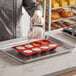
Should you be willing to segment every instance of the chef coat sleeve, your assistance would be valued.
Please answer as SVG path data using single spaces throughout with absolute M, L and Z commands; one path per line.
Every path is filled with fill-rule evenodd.
M 37 0 L 23 0 L 23 5 L 26 10 L 31 17 L 33 16 L 35 10 L 39 10 L 43 11 L 42 6 L 37 2 L 35 1 Z

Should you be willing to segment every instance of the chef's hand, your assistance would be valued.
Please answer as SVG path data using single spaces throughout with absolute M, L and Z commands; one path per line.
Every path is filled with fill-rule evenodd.
M 29 39 L 40 39 L 44 37 L 44 32 L 43 28 L 37 26 L 33 26 L 34 25 L 44 25 L 45 21 L 43 17 L 42 19 L 42 11 L 38 10 L 37 9 L 34 13 L 33 17 L 31 18 L 31 22 L 33 29 L 32 32 L 31 30 L 28 36 Z
M 33 27 L 33 29 L 28 35 L 28 39 L 40 39 L 44 37 L 44 30 L 40 27 Z
M 42 11 L 39 10 L 35 10 L 33 17 L 32 16 L 31 21 L 33 25 L 38 25 L 36 24 L 40 25 L 44 25 L 45 20 L 44 19 L 42 16 Z

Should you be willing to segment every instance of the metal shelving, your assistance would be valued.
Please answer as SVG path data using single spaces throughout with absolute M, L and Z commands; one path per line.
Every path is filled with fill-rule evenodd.
M 65 8 L 69 8 L 75 6 L 76 6 L 76 5 L 70 5 L 68 6 L 61 7 L 53 8 L 52 9 L 52 10 L 56 9 Z
M 48 9 L 49 13 L 48 11 L 48 20 L 45 21 L 48 21 L 48 28 L 49 30 L 47 31 L 51 31 L 51 23 L 54 22 L 65 20 L 69 19 L 76 18 L 76 15 L 72 17 L 66 18 L 62 18 L 57 20 L 53 20 L 52 22 L 51 17 L 51 10 L 63 8 L 68 8 L 76 6 L 76 5 L 71 5 L 62 7 L 54 8 L 51 7 L 51 2 L 50 4 L 51 0 L 49 0 L 48 5 L 49 3 Z
M 76 14 L 75 16 L 67 18 L 62 18 L 57 20 L 53 20 L 50 22 L 55 22 L 65 20 L 69 19 L 76 18 Z
M 43 16 L 45 20 L 46 18 L 46 6 L 45 8 L 46 4 L 46 0 L 43 0 Z M 43 27 L 43 28 L 45 32 L 46 27 L 45 23 Z
M 74 18 L 76 18 L 76 13 L 75 16 L 67 18 L 63 18 L 56 20 L 51 20 L 51 11 L 57 9 L 64 8 L 68 8 L 73 9 L 70 7 L 72 7 L 76 6 L 76 5 L 71 5 L 62 7 L 52 8 L 51 5 L 52 1 L 51 3 L 52 0 L 48 0 L 47 2 L 47 0 L 43 0 L 43 8 L 44 10 L 43 11 L 44 15 L 43 13 L 45 20 L 47 15 L 48 16 L 48 19 L 46 21 L 48 24 L 47 28 L 48 26 L 48 31 L 51 31 L 51 23 L 54 22 L 67 20 Z M 46 15 L 46 8 L 48 11 L 48 13 Z M 46 29 L 46 23 L 45 26 L 42 28 Z M 48 7 L 47 9 L 46 3 L 48 3 Z
M 56 22 L 69 19 L 76 18 L 76 15 L 72 16 L 74 17 L 62 18 L 55 20 L 49 20 L 52 22 Z M 48 21 L 47 19 L 46 21 Z
M 51 19 L 50 21 L 51 15 L 51 9 L 52 11 L 51 7 L 52 9 L 51 4 L 51 0 L 48 1 L 49 6 L 48 10 L 49 8 L 48 13 L 48 17 L 49 15 L 48 20 L 48 26 L 49 24 L 48 28 L 49 32 L 51 29 L 51 25 L 50 27 L 51 23 Z

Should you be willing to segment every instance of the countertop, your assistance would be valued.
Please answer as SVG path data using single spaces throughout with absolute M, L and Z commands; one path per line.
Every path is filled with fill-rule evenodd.
M 38 61 L 26 64 L 23 64 L 13 61 L 10 57 L 2 55 L 1 53 L 0 56 L 0 76 L 43 76 L 47 75 L 48 76 L 49 73 L 49 76 L 53 76 L 50 74 L 52 73 L 63 70 L 74 67 L 76 67 L 76 53 L 74 49 L 72 52 L 65 54 L 53 57 Z M 70 43 L 75 46 L 76 46 L 76 39 L 70 38 L 61 33 L 61 30 L 57 30 L 55 31 L 47 32 L 47 34 L 51 35 L 63 41 Z

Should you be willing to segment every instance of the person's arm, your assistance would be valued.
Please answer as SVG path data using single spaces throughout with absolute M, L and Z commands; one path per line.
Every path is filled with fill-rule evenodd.
M 39 11 L 43 12 L 42 6 L 38 3 L 37 4 L 36 0 L 23 0 L 23 5 L 26 10 L 31 17 L 33 16 L 35 11 Z
M 31 24 L 33 25 L 33 29 L 32 32 L 29 33 L 28 36 L 29 39 L 39 39 L 43 37 L 44 30 L 40 27 L 36 26 L 40 24 L 42 24 L 40 25 L 44 24 L 44 22 L 42 18 L 42 15 L 43 11 L 42 7 L 38 2 L 37 4 L 36 0 L 23 0 L 23 5 L 26 10 L 31 17 Z M 34 25 L 35 25 L 35 26 L 34 27 Z

